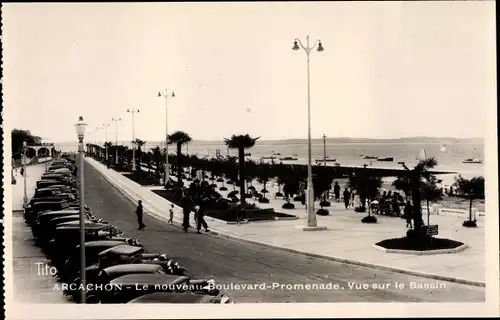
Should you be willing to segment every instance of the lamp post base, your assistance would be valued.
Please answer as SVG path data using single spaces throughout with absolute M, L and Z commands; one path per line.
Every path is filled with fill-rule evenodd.
M 296 226 L 296 228 L 302 231 L 322 231 L 327 230 L 327 227 L 325 226 L 312 226 L 298 225 L 300 226 Z

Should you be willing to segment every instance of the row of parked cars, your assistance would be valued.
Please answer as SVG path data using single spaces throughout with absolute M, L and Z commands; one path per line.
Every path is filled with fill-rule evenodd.
M 214 279 L 198 279 L 164 253 L 148 252 L 139 240 L 128 237 L 117 227 L 95 216 L 88 206 L 84 205 L 85 253 L 85 286 L 81 280 L 80 219 L 79 189 L 73 175 L 75 164 L 69 155 L 63 155 L 60 159 L 54 160 L 48 169 L 37 182 L 35 193 L 24 212 L 24 220 L 31 228 L 35 243 L 47 256 L 58 271 L 57 276 L 66 295 L 70 295 L 76 303 L 81 301 L 82 287 L 85 287 L 86 303 L 232 303 L 231 299 L 216 289 Z

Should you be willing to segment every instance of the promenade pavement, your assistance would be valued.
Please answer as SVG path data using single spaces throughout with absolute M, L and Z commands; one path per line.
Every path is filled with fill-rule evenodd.
M 57 284 L 57 279 L 47 272 L 46 266 L 50 267 L 50 262 L 41 251 L 39 248 L 34 245 L 32 234 L 30 229 L 25 223 L 23 217 L 23 206 L 24 184 L 23 177 L 19 175 L 15 178 L 18 180 L 16 185 L 12 185 L 12 202 L 13 206 L 12 221 L 12 243 L 14 287 L 14 301 L 22 303 L 67 303 L 68 299 L 59 291 L 53 289 L 55 284 Z M 28 199 L 31 199 L 35 191 L 36 183 L 45 170 L 45 164 L 33 165 L 27 167 L 27 189 Z
M 485 270 L 484 217 L 478 217 L 479 228 L 462 228 L 463 217 L 453 216 L 431 216 L 431 224 L 439 224 L 439 237 L 461 241 L 468 245 L 466 249 L 457 253 L 426 255 L 418 255 L 382 252 L 374 248 L 373 244 L 384 239 L 402 237 L 407 230 L 403 219 L 393 217 L 377 216 L 380 221 L 376 224 L 363 224 L 360 220 L 367 213 L 357 213 L 352 210 L 346 210 L 343 203 L 332 203 L 329 216 L 317 216 L 318 224 L 328 227 L 326 231 L 304 232 L 295 227 L 304 223 L 306 214 L 305 207 L 295 201 L 296 209 L 288 210 L 280 208 L 284 201 L 275 199 L 271 195 L 271 206 L 277 211 L 297 215 L 299 220 L 291 220 L 249 223 L 235 225 L 219 220 L 206 217 L 211 229 L 219 235 L 311 256 L 388 270 L 437 279 L 482 286 L 485 281 Z M 168 219 L 168 210 L 170 203 L 165 199 L 155 194 L 151 190 L 158 187 L 143 187 L 93 159 L 85 159 L 107 179 L 132 198 L 142 200 L 146 211 L 160 219 Z M 180 224 L 182 218 L 181 209 L 176 207 L 174 220 Z M 266 204 L 259 204 L 264 209 Z M 233 186 L 228 186 L 230 192 Z M 195 225 L 193 220 L 190 224 Z
M 473 302 L 484 301 L 485 288 L 443 281 L 439 281 L 388 271 L 380 270 L 312 257 L 279 249 L 222 237 L 209 233 L 196 234 L 192 228 L 188 234 L 181 231 L 179 219 L 172 225 L 152 210 L 152 206 L 144 203 L 146 228 L 138 231 L 135 210 L 139 197 L 129 194 L 105 177 L 101 172 L 91 165 L 90 160 L 85 165 L 85 201 L 96 215 L 115 225 L 125 232 L 128 237 L 139 238 L 148 251 L 166 253 L 195 275 L 202 278 L 214 279 L 216 284 L 223 285 L 222 289 L 238 303 L 270 302 L 274 303 L 293 302 Z M 324 285 L 323 289 L 296 288 L 297 285 Z M 250 284 L 265 284 L 267 288 L 243 288 Z M 284 285 L 291 287 L 273 289 L 268 287 L 275 284 Z M 435 286 L 426 288 L 414 288 L 415 284 Z M 369 288 L 349 287 L 355 284 L 369 286 Z M 403 284 L 404 288 L 396 287 L 394 283 Z M 109 168 L 109 174 L 118 174 Z M 339 288 L 330 288 L 333 284 Z

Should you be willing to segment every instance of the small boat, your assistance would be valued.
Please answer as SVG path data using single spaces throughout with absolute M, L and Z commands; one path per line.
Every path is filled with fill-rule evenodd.
M 323 159 L 318 159 L 314 160 L 317 162 L 315 163 L 331 162 L 336 162 L 336 159 L 332 159 L 332 158 L 327 157 Z
M 274 156 L 264 156 L 259 159 L 263 160 L 271 160 L 278 159 Z
M 469 158 L 471 159 L 467 159 L 463 160 L 463 163 L 466 164 L 479 164 L 483 163 L 483 161 L 479 159 L 473 158 Z
M 279 159 L 279 160 L 284 161 L 295 161 L 299 159 L 296 157 L 282 157 L 280 158 Z
M 364 159 L 378 159 L 378 157 L 374 156 L 365 156 Z
M 391 162 L 395 160 L 394 159 L 393 157 L 386 157 L 384 158 L 377 158 L 377 161 Z

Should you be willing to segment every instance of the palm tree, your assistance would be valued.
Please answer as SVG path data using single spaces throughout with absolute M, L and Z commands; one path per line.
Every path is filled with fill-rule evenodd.
M 244 135 L 236 135 L 232 134 L 231 138 L 224 138 L 224 142 L 229 148 L 238 150 L 239 160 L 239 166 L 240 180 L 239 178 L 240 186 L 240 196 L 242 209 L 245 209 L 245 171 L 244 173 L 245 165 L 245 149 L 252 148 L 260 137 L 254 138 L 250 137 L 248 134 Z
M 110 142 L 105 142 L 104 145 L 105 151 L 107 148 L 107 155 L 109 158 L 109 154 L 111 153 L 111 148 L 113 144 Z M 108 158 L 107 158 L 104 160 L 108 161 Z M 106 157 L 106 154 L 105 155 Z
M 137 171 L 141 171 L 141 167 L 142 151 L 141 147 L 145 145 L 146 143 L 147 142 L 140 139 L 136 139 L 135 142 L 135 143 L 137 146 L 136 159 L 138 159 L 137 164 Z
M 442 198 L 442 192 L 440 188 L 438 188 L 437 183 L 437 179 L 434 175 L 430 175 L 429 178 L 423 180 L 421 184 L 421 189 L 423 197 L 426 201 L 427 213 L 427 224 L 429 227 L 430 223 L 430 210 L 429 205 L 431 201 L 436 201 Z
M 167 136 L 169 137 L 168 138 L 168 144 L 176 144 L 177 150 L 177 176 L 178 184 L 182 185 L 182 168 L 181 161 L 182 147 L 183 145 L 192 141 L 192 138 L 186 133 L 182 131 L 177 131 Z
M 431 157 L 427 159 L 419 161 L 419 163 L 413 168 L 415 169 L 409 170 L 405 165 L 405 169 L 407 169 L 409 176 L 409 180 L 411 184 L 411 191 L 413 207 L 414 233 L 417 237 L 425 235 L 421 232 L 424 225 L 422 217 L 421 196 L 422 191 L 421 189 L 422 183 L 422 179 L 427 180 L 427 181 L 431 180 L 432 175 L 429 170 L 433 168 L 437 165 L 436 159 Z
M 466 179 L 459 175 L 455 182 L 458 193 L 468 198 L 470 202 L 469 207 L 469 221 L 464 222 L 463 226 L 468 227 L 477 227 L 476 221 L 472 219 L 472 205 L 474 199 L 485 199 L 485 181 L 484 177 L 474 177 L 471 179 Z

